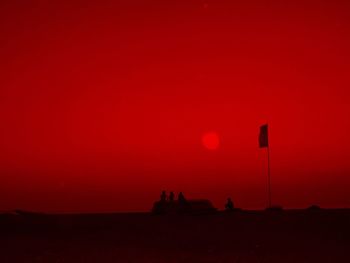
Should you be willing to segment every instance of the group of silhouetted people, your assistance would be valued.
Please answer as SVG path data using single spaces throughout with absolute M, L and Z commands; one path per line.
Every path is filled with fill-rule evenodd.
M 161 195 L 160 196 L 160 201 L 161 203 L 170 202 L 174 202 L 175 200 L 175 195 L 173 191 L 170 192 L 168 197 L 166 191 L 162 191 Z M 225 210 L 228 211 L 232 211 L 235 209 L 234 204 L 231 198 L 229 196 L 225 205 Z M 179 204 L 186 204 L 187 202 L 187 201 L 183 193 L 181 192 L 179 192 L 177 201 L 178 201 Z
M 173 191 L 172 190 L 169 194 L 169 196 L 167 196 L 166 191 L 162 191 L 160 198 L 160 201 L 163 202 L 170 201 L 168 202 L 173 202 L 175 199 L 175 195 Z M 178 197 L 178 199 L 177 199 L 179 203 L 186 203 L 187 200 L 186 199 L 183 193 L 181 192 L 179 192 Z

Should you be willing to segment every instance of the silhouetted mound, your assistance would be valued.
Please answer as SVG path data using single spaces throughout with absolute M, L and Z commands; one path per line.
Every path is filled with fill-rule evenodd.
M 23 210 L 17 209 L 15 211 L 14 209 L 14 214 L 21 216 L 33 217 L 36 216 L 34 217 L 39 216 L 43 216 L 46 214 L 37 212 Z
M 321 209 L 321 207 L 317 205 L 312 205 L 306 209 L 309 211 L 320 211 Z
M 283 211 L 283 207 L 281 206 L 273 206 L 266 208 L 266 211 L 273 212 L 282 212 Z
M 207 213 L 216 212 L 217 210 L 212 204 L 209 200 L 190 200 L 189 203 L 191 211 L 192 212 L 198 212 L 198 213 L 202 212 Z
M 234 208 L 232 209 L 226 209 L 222 212 L 226 213 L 241 212 L 244 210 L 241 208 Z
M 173 202 L 168 201 L 164 202 L 165 201 L 159 201 L 155 202 L 152 209 L 152 213 L 155 214 L 207 214 L 214 213 L 218 210 L 214 207 L 213 207 L 212 203 L 208 200 L 202 199 L 204 200 L 187 200 L 186 202 L 172 201 Z

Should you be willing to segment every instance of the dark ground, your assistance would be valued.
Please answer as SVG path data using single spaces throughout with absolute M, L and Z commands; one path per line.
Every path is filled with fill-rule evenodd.
M 125 214 L 56 215 L 0 215 L 0 262 L 162 262 L 322 262 L 350 262 L 350 210 L 328 210 L 312 211 L 300 210 L 276 212 L 270 211 L 221 213 L 210 215 L 175 215 Z

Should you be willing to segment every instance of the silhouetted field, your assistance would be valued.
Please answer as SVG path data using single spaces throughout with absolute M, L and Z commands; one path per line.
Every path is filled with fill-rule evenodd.
M 255 211 L 245 211 L 229 213 L 220 213 L 209 215 L 165 215 L 157 216 L 145 213 L 125 214 L 48 215 L 0 215 L 0 228 L 1 232 L 0 243 L 0 262 L 137 262 L 321 262 L 350 262 L 350 210 L 324 210 L 316 211 L 297 210 L 277 212 Z

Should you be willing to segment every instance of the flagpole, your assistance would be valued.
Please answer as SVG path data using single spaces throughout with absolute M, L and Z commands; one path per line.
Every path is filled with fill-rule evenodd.
M 271 183 L 270 166 L 270 148 L 268 144 L 267 150 L 268 166 L 268 207 L 271 208 Z
M 268 202 L 267 208 L 271 208 L 272 203 L 271 199 L 271 184 L 270 165 L 270 150 L 268 137 L 268 125 L 267 123 L 261 126 L 260 125 L 259 143 L 259 147 L 262 148 L 267 148 L 267 163 L 268 161 L 267 168 L 267 204 Z

